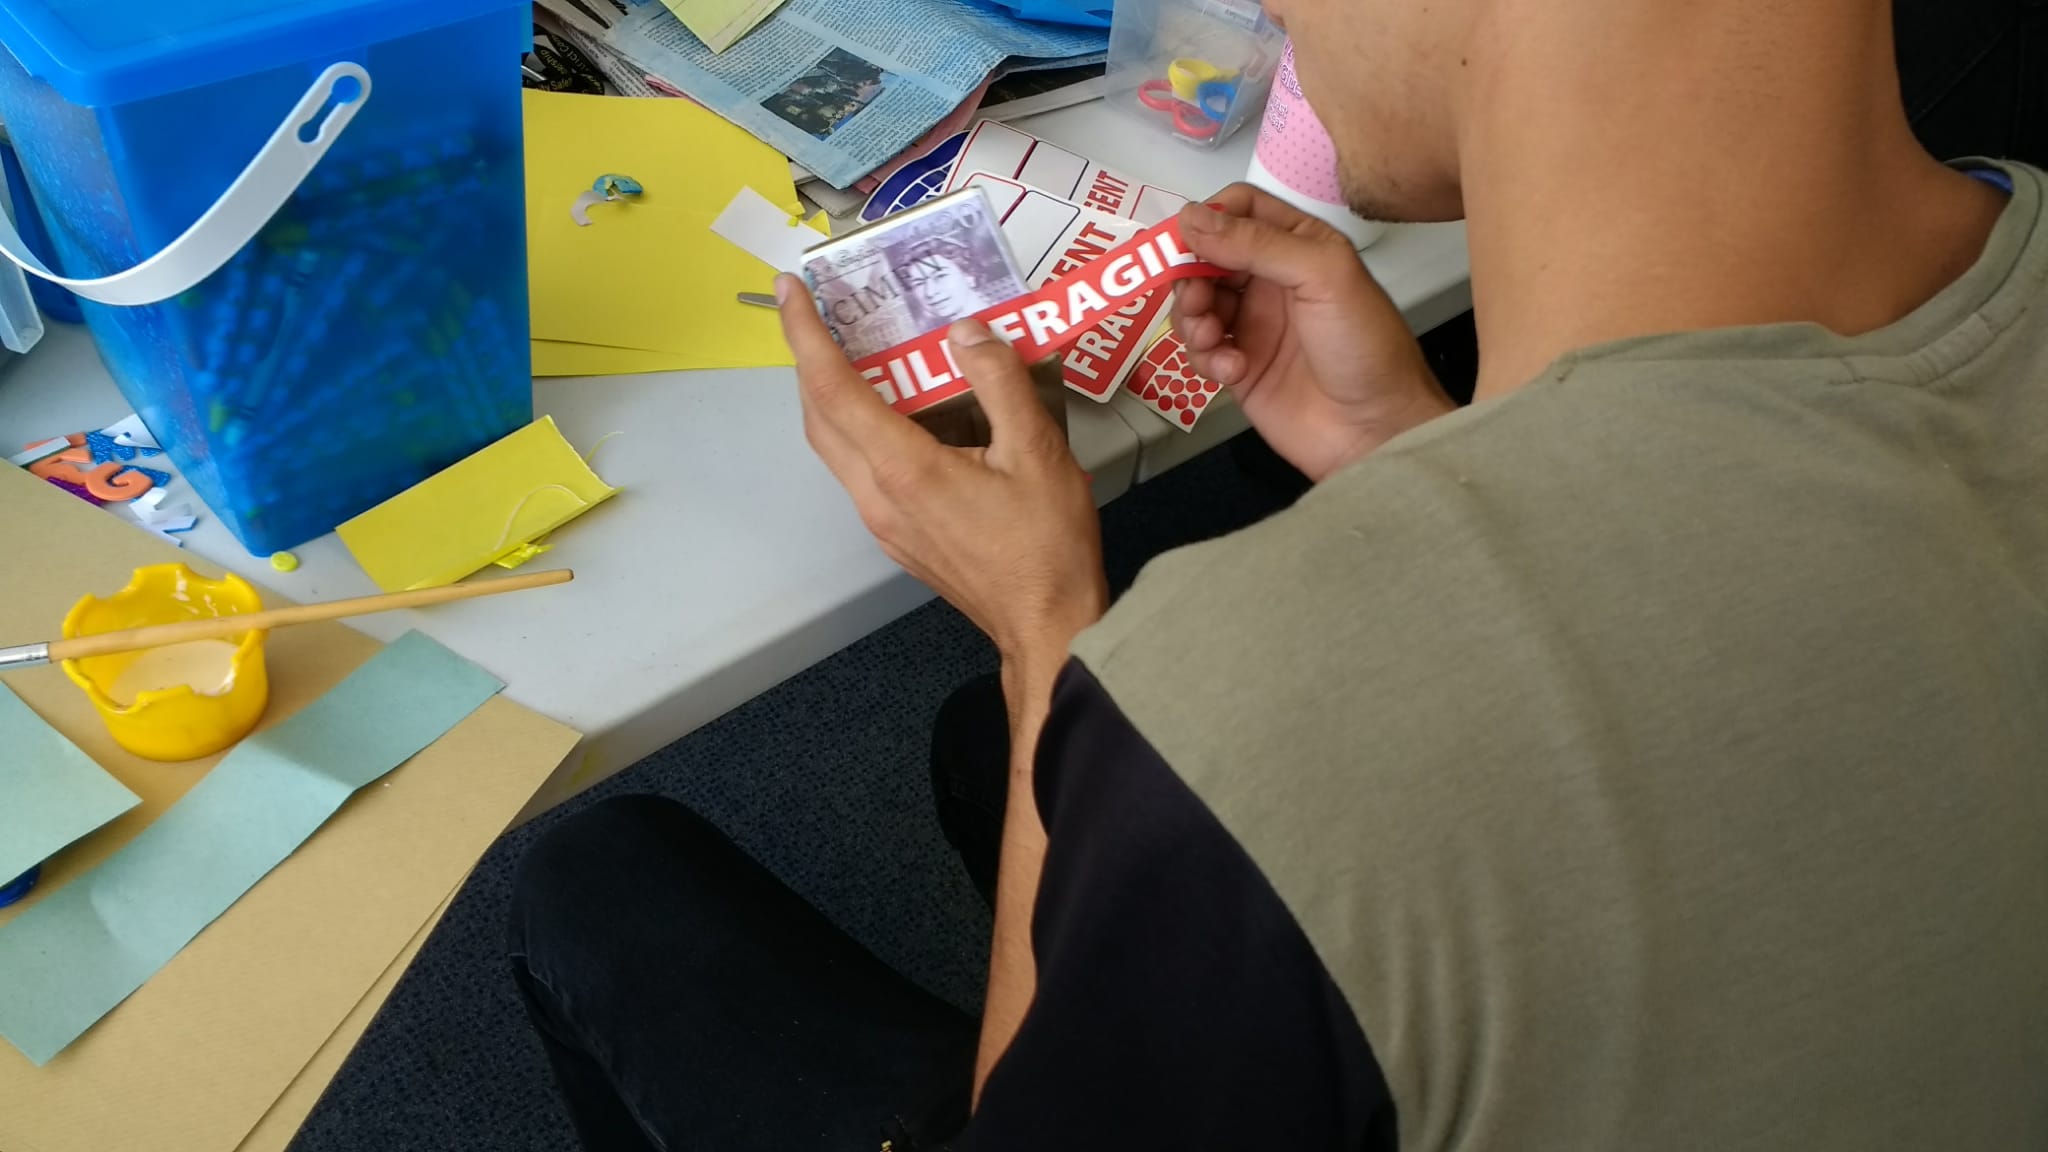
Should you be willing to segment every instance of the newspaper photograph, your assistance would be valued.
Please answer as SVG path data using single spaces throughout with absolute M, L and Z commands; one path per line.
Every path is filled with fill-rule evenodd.
M 540 0 L 545 8 L 610 50 L 752 133 L 836 188 L 845 188 L 905 150 L 977 90 L 999 64 L 1100 58 L 1108 43 L 1105 30 L 1027 23 L 963 0 L 865 0 L 857 5 L 824 0 L 792 0 L 724 53 L 714 54 L 659 0 Z
M 827 141 L 853 118 L 863 112 L 889 85 L 902 79 L 841 48 L 833 48 L 818 63 L 763 102 L 763 106 L 789 124 L 820 141 Z
M 820 245 L 806 253 L 803 271 L 829 327 L 851 360 L 870 356 L 1014 298 L 1027 289 L 984 191 L 972 187 Z

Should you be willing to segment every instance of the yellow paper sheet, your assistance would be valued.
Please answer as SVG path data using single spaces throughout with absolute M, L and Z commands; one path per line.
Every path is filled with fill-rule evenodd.
M 721 53 L 759 24 L 780 7 L 784 0 L 664 0 L 667 7 L 677 15 L 678 19 L 714 53 Z
M 533 374 L 538 377 L 567 377 L 600 376 L 717 368 L 736 368 L 793 365 L 793 360 L 784 345 L 779 358 L 771 361 L 756 356 L 726 364 L 707 362 L 705 356 L 554 341 L 532 341 Z
M 551 417 L 544 417 L 338 527 L 338 535 L 365 572 L 386 592 L 447 585 L 521 549 L 617 493 L 592 471 L 561 435 Z
M 744 185 L 794 213 L 799 210 L 786 159 L 742 130 L 687 100 L 587 96 L 527 89 L 524 96 L 532 334 L 535 339 L 674 353 L 673 368 L 789 364 L 774 312 L 736 302 L 738 291 L 767 292 L 773 272 L 709 231 L 709 225 Z M 574 223 L 571 204 L 605 173 L 631 177 L 646 189 L 640 196 L 591 206 L 588 228 Z

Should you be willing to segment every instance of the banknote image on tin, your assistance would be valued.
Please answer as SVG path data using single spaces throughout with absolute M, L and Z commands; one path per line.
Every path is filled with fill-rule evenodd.
M 856 360 L 890 348 L 1023 294 L 1027 288 L 984 190 L 970 186 L 818 245 L 806 251 L 802 270 L 828 326 L 850 359 Z

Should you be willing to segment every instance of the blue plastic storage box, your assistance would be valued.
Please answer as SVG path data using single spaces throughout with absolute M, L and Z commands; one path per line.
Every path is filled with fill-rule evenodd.
M 210 508 L 257 555 L 301 544 L 532 420 L 524 233 L 520 62 L 532 35 L 526 0 L 0 0 L 0 109 L 49 233 L 57 271 L 70 280 L 116 277 L 80 295 L 155 297 L 183 271 L 195 284 L 155 303 L 84 303 L 85 319 L 118 386 Z

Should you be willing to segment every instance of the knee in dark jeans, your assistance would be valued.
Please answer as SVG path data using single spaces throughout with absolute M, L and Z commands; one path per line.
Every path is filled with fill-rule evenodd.
M 657 796 L 631 795 L 607 799 L 569 817 L 542 833 L 525 853 L 516 872 L 508 929 L 508 950 L 516 963 L 556 943 L 572 944 L 605 924 L 605 909 L 618 900 L 622 880 L 640 873 L 639 862 L 672 855 L 690 842 L 693 829 L 717 837 L 717 830 L 680 804 Z

